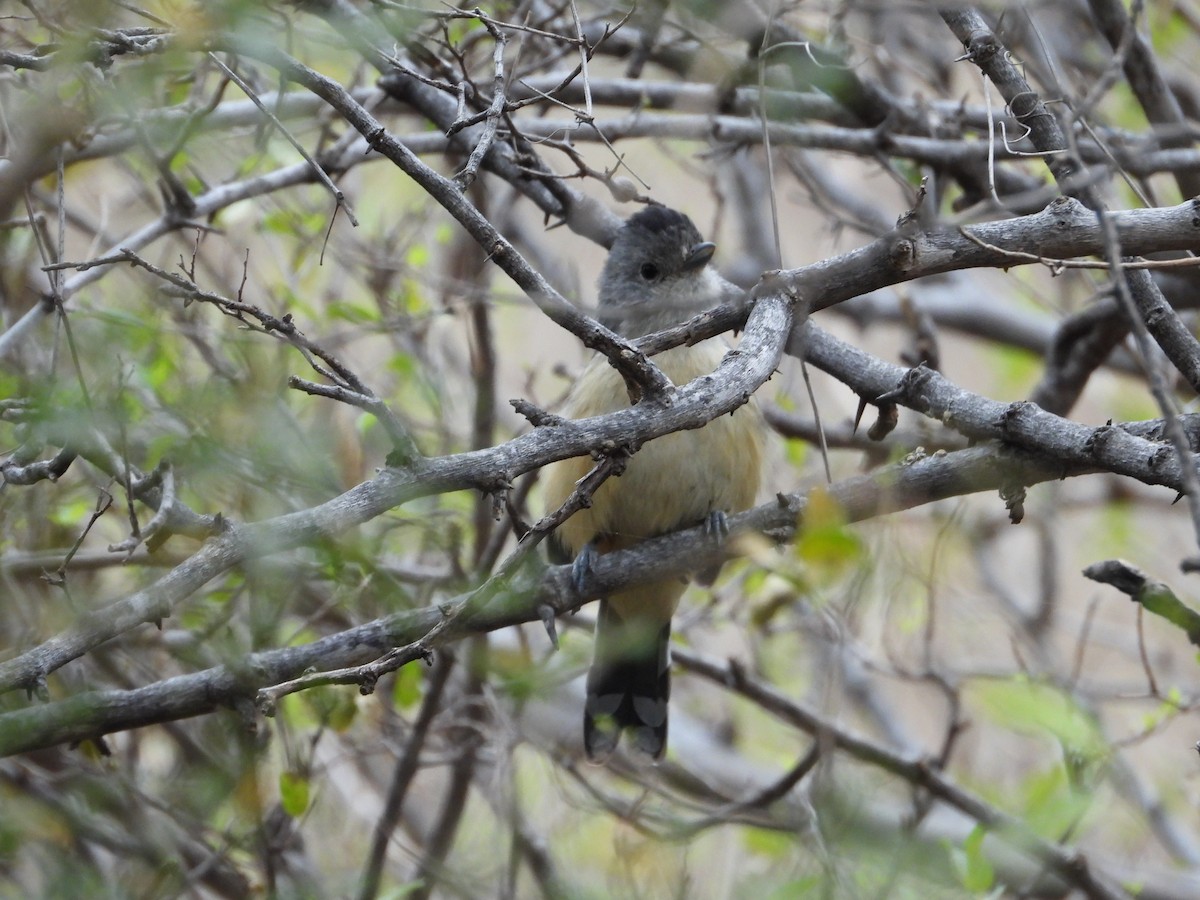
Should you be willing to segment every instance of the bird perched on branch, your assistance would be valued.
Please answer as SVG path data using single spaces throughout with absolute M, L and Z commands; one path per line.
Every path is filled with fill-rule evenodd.
M 647 538 L 706 523 L 721 534 L 724 514 L 748 509 L 758 492 L 764 437 L 762 417 L 753 400 L 730 415 L 719 417 L 700 428 L 667 434 L 638 449 L 620 476 L 606 480 L 593 494 L 590 506 L 575 513 L 558 528 L 550 543 L 575 561 L 578 577 L 594 555 L 627 548 Z M 604 760 L 616 747 L 622 732 L 628 730 L 632 748 L 657 760 L 666 751 L 670 623 L 686 583 L 674 578 L 638 585 L 601 600 L 584 714 L 584 744 L 589 759 Z M 704 240 L 686 214 L 654 204 L 630 217 L 616 236 L 599 280 L 599 321 L 628 339 L 680 323 L 738 293 L 709 264 L 716 246 Z M 587 366 L 569 396 L 564 413 L 568 418 L 585 418 L 624 409 L 630 404 L 624 380 L 604 356 L 598 354 Z M 730 348 L 720 337 L 691 346 L 677 346 L 654 357 L 654 361 L 677 386 L 713 372 Z M 559 509 L 593 465 L 588 456 L 554 462 L 546 471 L 545 502 L 548 511 Z

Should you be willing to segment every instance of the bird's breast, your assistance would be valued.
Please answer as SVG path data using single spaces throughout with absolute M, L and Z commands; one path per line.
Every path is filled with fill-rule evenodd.
M 559 538 L 573 555 L 595 538 L 606 537 L 612 548 L 624 546 L 645 538 L 699 524 L 713 511 L 736 512 L 752 506 L 758 489 L 763 449 L 763 424 L 754 400 L 730 414 L 717 418 L 700 428 L 672 433 L 646 443 L 630 460 L 623 475 L 607 480 L 594 494 L 591 507 L 577 513 L 559 528 Z M 583 371 L 564 413 L 571 418 L 586 418 L 628 407 L 625 382 L 604 358 L 598 357 Z M 713 340 L 690 347 L 677 347 L 656 356 L 654 361 L 674 383 L 680 385 L 713 372 L 728 349 L 721 341 Z M 546 509 L 555 509 L 570 495 L 576 481 L 589 471 L 593 461 L 586 457 L 558 462 L 547 468 Z

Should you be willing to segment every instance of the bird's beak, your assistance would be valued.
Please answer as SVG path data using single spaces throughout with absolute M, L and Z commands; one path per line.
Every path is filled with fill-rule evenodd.
M 694 245 L 687 251 L 682 267 L 683 271 L 690 271 L 702 269 L 712 259 L 717 246 L 711 242 L 702 242 Z

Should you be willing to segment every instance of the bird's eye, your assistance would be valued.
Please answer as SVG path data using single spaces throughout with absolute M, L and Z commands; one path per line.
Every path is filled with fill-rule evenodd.
M 647 281 L 654 281 L 659 277 L 660 271 L 657 265 L 649 262 L 642 264 L 639 271 L 642 278 Z

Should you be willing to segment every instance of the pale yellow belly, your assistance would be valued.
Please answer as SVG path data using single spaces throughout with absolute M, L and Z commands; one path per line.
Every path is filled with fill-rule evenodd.
M 758 489 L 763 449 L 763 425 L 757 405 L 752 401 L 730 415 L 722 416 L 699 429 L 673 433 L 647 443 L 630 459 L 623 475 L 607 480 L 594 494 L 592 506 L 575 514 L 558 531 L 560 541 L 573 554 L 599 536 L 611 538 L 610 548 L 625 546 L 644 538 L 699 524 L 713 511 L 736 512 L 752 506 Z M 594 360 L 583 373 L 563 413 L 570 418 L 586 418 L 629 406 L 623 380 L 603 358 Z M 672 348 L 653 359 L 678 386 L 713 371 L 727 350 L 720 341 L 711 341 L 692 347 Z M 594 463 L 585 457 L 553 463 L 545 472 L 545 507 L 551 511 L 561 505 Z

